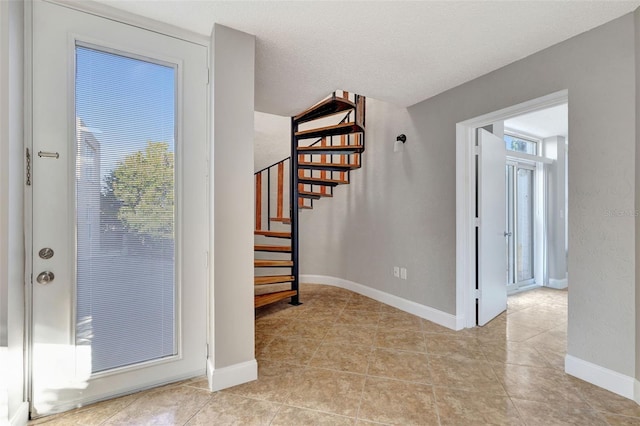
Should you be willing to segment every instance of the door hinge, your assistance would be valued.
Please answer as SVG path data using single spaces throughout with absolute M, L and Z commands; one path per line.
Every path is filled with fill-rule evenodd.
M 477 156 L 480 155 L 481 148 L 479 148 L 481 147 L 476 145 L 476 146 L 473 147 L 473 154 Z
M 206 356 L 208 359 L 209 355 L 209 344 L 206 344 Z
M 31 157 L 29 148 L 26 148 L 26 184 L 27 186 L 31 186 Z
M 479 300 L 481 296 L 481 293 L 479 289 L 475 289 L 474 294 L 474 298 Z
M 480 225 L 480 220 L 477 216 L 475 219 L 474 217 L 474 225 L 475 227 L 479 227 Z
M 210 68 L 207 68 L 207 83 L 205 84 L 209 85 L 210 83 Z

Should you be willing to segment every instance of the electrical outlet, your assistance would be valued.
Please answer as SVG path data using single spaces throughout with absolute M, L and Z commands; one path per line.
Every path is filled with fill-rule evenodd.
M 394 266 L 393 269 L 393 271 L 394 277 L 399 278 L 400 276 L 400 268 L 398 266 Z
M 407 269 L 403 267 L 403 268 L 400 269 L 400 275 L 401 279 L 406 280 L 407 278 Z

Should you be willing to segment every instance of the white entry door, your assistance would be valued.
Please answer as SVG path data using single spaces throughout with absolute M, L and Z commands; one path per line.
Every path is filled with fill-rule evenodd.
M 32 416 L 40 416 L 147 387 L 204 374 L 206 363 L 206 325 L 208 222 L 207 197 L 207 47 L 50 3 L 39 1 L 33 3 L 33 41 L 32 248 Z
M 480 128 L 478 134 L 479 155 L 478 166 L 478 215 L 479 219 L 478 238 L 478 283 L 479 295 L 477 307 L 478 312 L 478 325 L 484 325 L 507 309 L 507 295 L 506 284 L 507 270 L 505 230 L 506 216 L 506 197 L 505 170 L 506 158 L 504 141 L 496 136 Z

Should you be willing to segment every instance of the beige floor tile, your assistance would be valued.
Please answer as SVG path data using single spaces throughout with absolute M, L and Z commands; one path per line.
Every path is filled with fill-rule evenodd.
M 640 426 L 640 418 L 635 417 L 631 417 L 619 415 L 608 413 L 600 413 L 605 419 L 610 426 Z
M 293 386 L 303 371 L 302 367 L 292 365 L 269 360 L 258 360 L 258 380 L 246 383 L 223 390 L 222 393 L 229 393 L 250 398 L 275 402 L 284 402 L 288 397 Z
M 287 325 L 279 330 L 279 335 L 283 337 L 300 338 L 322 340 L 326 334 L 330 326 L 320 321 L 311 321 L 299 319 L 298 320 L 289 322 Z
M 368 346 L 373 346 L 376 333 L 376 327 L 371 327 L 352 325 L 338 324 L 329 329 L 324 339 L 325 342 L 329 342 L 341 344 L 350 344 Z
M 351 417 L 347 417 L 294 407 L 287 406 L 283 406 L 278 413 L 272 422 L 270 426 L 297 426 L 301 425 L 310 426 L 346 426 L 355 424 L 355 418 Z
M 565 364 L 565 360 L 566 352 L 562 352 L 560 353 L 540 348 L 536 348 L 537 351 L 545 360 L 551 367 L 564 372 Z
M 183 425 L 205 405 L 213 395 L 208 391 L 185 386 L 173 386 L 154 391 L 146 392 L 132 403 L 106 421 L 104 425 L 125 425 L 129 426 L 138 425 Z
M 367 310 L 345 309 L 338 318 L 336 322 L 336 325 L 340 324 L 349 325 L 367 326 L 372 327 L 377 327 L 379 322 L 380 316 L 380 312 L 373 310 Z
M 546 367 L 550 366 L 546 359 L 532 346 L 525 343 L 507 341 L 505 342 L 489 342 L 479 345 L 481 349 L 488 361 L 492 362 L 512 364 L 529 366 Z
M 282 318 L 274 318 L 270 316 L 265 316 L 255 320 L 255 332 L 256 336 L 267 335 L 278 335 L 283 328 L 290 322 L 292 322 Z
M 191 418 L 187 424 L 189 426 L 201 426 L 217 424 L 224 425 L 269 425 L 280 407 L 280 404 L 266 401 L 259 401 L 230 394 L 220 393 L 216 393 L 211 399 L 196 415 Z
M 507 364 L 493 365 L 496 373 L 509 395 L 514 398 L 543 402 L 551 401 L 557 401 L 558 405 L 564 402 L 586 405 L 583 399 L 578 395 L 577 388 L 571 384 L 568 375 L 555 369 L 534 367 Z
M 187 382 L 182 385 L 187 386 L 194 387 L 196 388 L 208 390 L 209 388 L 208 378 L 206 377 L 199 377 L 197 378 L 191 379 Z
M 276 361 L 281 361 L 298 365 L 306 365 L 320 345 L 320 340 L 299 338 L 275 337 L 269 344 L 269 345 L 260 352 L 259 357 Z
M 588 404 L 597 411 L 602 411 L 627 416 L 636 417 L 640 417 L 640 406 L 634 401 L 623 397 L 578 379 L 574 378 L 570 378 L 571 383 L 577 388 L 579 393 Z
M 437 405 L 442 425 L 462 426 L 467 425 L 524 425 L 509 397 L 505 395 L 496 395 L 486 394 L 482 392 L 470 392 L 454 389 L 442 388 L 436 387 L 435 390 Z
M 255 348 L 255 354 L 258 355 L 262 353 L 262 352 L 268 345 L 276 336 L 277 335 L 267 334 L 256 334 L 254 342 Z
M 428 355 L 424 354 L 387 349 L 377 348 L 374 352 L 368 370 L 368 376 L 374 376 L 429 384 L 432 382 Z
M 460 333 L 425 319 L 421 319 L 422 327 L 423 332 L 433 333 L 450 334 L 454 334 Z
M 425 333 L 425 339 L 428 353 L 436 355 L 451 355 L 455 354 L 464 356 L 468 358 L 485 361 L 486 357 L 482 354 L 480 343 L 474 339 L 462 338 L 454 335 Z
M 297 306 L 290 305 L 287 301 L 282 301 L 274 304 L 269 305 L 256 309 L 256 319 L 267 317 L 275 319 L 280 319 L 289 320 L 297 317 L 300 313 Z M 286 288 L 281 289 L 285 290 Z
M 307 368 L 298 378 L 287 401 L 287 405 L 351 417 L 356 415 L 364 384 L 365 376 L 356 374 L 323 369 Z
M 394 329 L 390 330 L 380 326 L 376 334 L 375 343 L 375 347 L 394 349 L 417 352 L 426 352 L 427 350 L 424 333 L 420 331 L 416 331 L 399 329 Z
M 347 303 L 346 309 L 363 310 L 368 310 L 380 312 L 383 304 L 373 299 L 357 294 L 353 294 Z
M 583 424 L 640 425 L 640 409 L 635 403 L 568 376 L 564 373 L 567 291 L 540 289 L 508 297 L 509 310 L 483 326 L 456 332 L 344 289 L 328 286 L 302 284 L 301 296 L 303 305 L 294 308 L 285 301 L 256 309 L 256 352 L 259 364 L 259 379 L 212 395 L 205 377 L 198 377 L 33 422 L 47 425 L 142 424 L 181 425 L 188 421 L 197 424 L 326 424 L 438 424 L 438 407 L 441 425 L 490 424 L 519 424 L 520 419 L 528 425 Z
M 320 346 L 311 359 L 308 365 L 312 367 L 323 368 L 349 372 L 364 374 L 366 373 L 372 354 L 372 348 L 369 346 L 364 346 L 341 344 L 328 342 L 324 342 Z
M 506 339 L 511 341 L 522 342 L 530 339 L 543 333 L 545 330 L 538 327 L 528 322 L 518 321 L 514 321 L 508 320 L 506 326 Z
M 302 305 L 299 307 L 302 311 L 300 318 L 309 321 L 322 322 L 326 326 L 332 326 L 343 310 L 345 308 L 336 306 L 332 302 L 329 306 L 317 305 Z
M 505 395 L 505 390 L 494 372 L 490 363 L 485 361 L 480 361 L 459 356 L 451 355 L 442 356 L 438 355 L 430 355 L 430 366 L 432 377 L 433 385 L 462 389 L 463 390 L 484 392 L 490 394 Z
M 535 347 L 537 349 L 552 351 L 558 353 L 566 353 L 566 324 L 563 324 L 557 327 L 539 334 L 529 339 L 524 340 L 524 342 Z
M 378 422 L 386 424 L 415 425 L 425 426 L 430 425 L 438 425 L 438 417 L 432 387 L 428 385 L 404 382 L 386 379 L 367 377 L 359 412 L 358 419 Z
M 379 326 L 388 329 L 400 329 L 407 330 L 422 331 L 422 322 L 421 318 L 405 312 L 397 312 L 393 313 L 387 312 L 382 312 L 381 314 Z
M 584 406 L 574 404 L 574 403 L 558 401 L 552 399 L 548 399 L 554 403 L 548 403 L 517 399 L 511 398 L 514 404 L 518 410 L 522 418 L 526 421 L 527 425 L 562 426 L 568 425 L 593 426 L 606 426 L 607 422 L 600 414 L 593 410 Z

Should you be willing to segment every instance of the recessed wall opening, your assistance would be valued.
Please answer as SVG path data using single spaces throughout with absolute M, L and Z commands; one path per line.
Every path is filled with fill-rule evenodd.
M 464 317 L 464 328 L 487 324 L 507 310 L 507 296 L 542 287 L 565 290 L 568 286 L 567 259 L 567 183 L 568 99 L 567 92 L 563 91 L 457 124 L 457 200 L 458 308 Z M 557 322 L 564 324 L 566 317 L 566 307 L 559 315 Z M 565 297 L 558 303 L 566 305 Z

